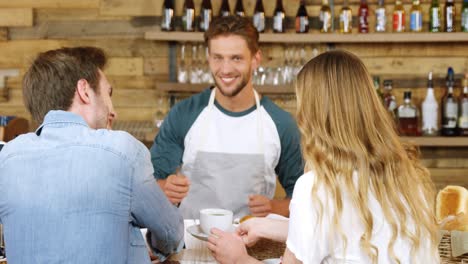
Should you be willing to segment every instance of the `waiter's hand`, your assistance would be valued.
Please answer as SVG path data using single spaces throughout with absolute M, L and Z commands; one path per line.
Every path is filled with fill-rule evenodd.
M 249 195 L 249 201 L 248 203 L 249 209 L 252 215 L 258 217 L 263 217 L 267 215 L 272 212 L 272 205 L 271 200 L 264 196 L 260 195 Z
M 157 180 L 159 185 L 164 192 L 171 203 L 175 204 L 179 204 L 187 195 L 189 190 L 190 182 L 188 178 L 180 173 L 176 173 L 178 174 L 173 174 L 169 175 L 166 179 L 162 180 Z

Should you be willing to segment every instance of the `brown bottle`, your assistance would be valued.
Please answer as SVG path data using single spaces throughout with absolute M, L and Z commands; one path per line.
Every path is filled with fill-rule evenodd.
M 203 0 L 201 7 L 200 13 L 199 24 L 199 31 L 204 32 L 208 30 L 210 24 L 212 19 L 213 13 L 211 2 L 211 0 Z
M 444 11 L 444 31 L 447 32 L 455 32 L 455 25 L 456 9 L 453 0 L 447 0 L 445 4 Z
M 223 0 L 220 8 L 219 16 L 229 16 L 230 14 L 230 9 L 228 0 Z
M 309 19 L 306 8 L 305 7 L 305 0 L 301 0 L 300 5 L 298 9 L 295 21 L 295 27 L 296 33 L 307 33 L 309 29 Z
M 264 8 L 262 0 L 257 0 L 256 3 L 253 16 L 253 23 L 259 33 L 261 33 L 265 31 L 265 15 Z
M 195 29 L 195 9 L 193 0 L 185 0 L 184 2 L 182 20 L 182 27 L 183 31 L 188 31 L 186 32 L 194 31 Z
M 282 0 L 277 0 L 276 2 L 276 6 L 274 10 L 273 17 L 273 32 L 276 33 L 284 33 L 285 31 L 285 11 L 283 7 Z
M 237 15 L 243 17 L 245 16 L 245 11 L 243 5 L 243 1 L 241 0 L 237 0 L 235 7 L 235 12 L 234 10 L 235 15 Z

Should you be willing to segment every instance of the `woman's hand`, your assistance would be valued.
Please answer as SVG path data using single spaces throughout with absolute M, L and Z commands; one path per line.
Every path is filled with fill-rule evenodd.
M 220 230 L 216 228 L 211 229 L 211 234 L 208 239 L 208 247 L 212 253 L 214 258 L 221 264 L 225 263 L 234 264 L 240 263 L 244 264 L 251 263 L 261 263 L 248 255 L 247 251 L 245 247 L 242 238 L 238 234 L 234 233 L 225 232 Z

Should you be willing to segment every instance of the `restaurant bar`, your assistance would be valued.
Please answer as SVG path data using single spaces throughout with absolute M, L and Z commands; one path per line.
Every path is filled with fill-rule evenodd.
M 468 97 L 468 0 L 353 0 L 33 0 L 0 1 L 0 263 L 173 263 L 468 263 Z

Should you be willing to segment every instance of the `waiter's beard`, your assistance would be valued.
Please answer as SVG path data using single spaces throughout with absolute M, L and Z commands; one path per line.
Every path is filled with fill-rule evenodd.
M 216 76 L 213 76 L 216 86 L 221 93 L 223 95 L 226 97 L 234 97 L 238 95 L 246 86 L 250 79 L 247 79 L 247 77 L 243 75 L 240 83 L 235 86 L 233 90 L 229 91 L 226 90 L 221 87 L 223 87 L 221 83 L 217 81 L 217 80 Z

